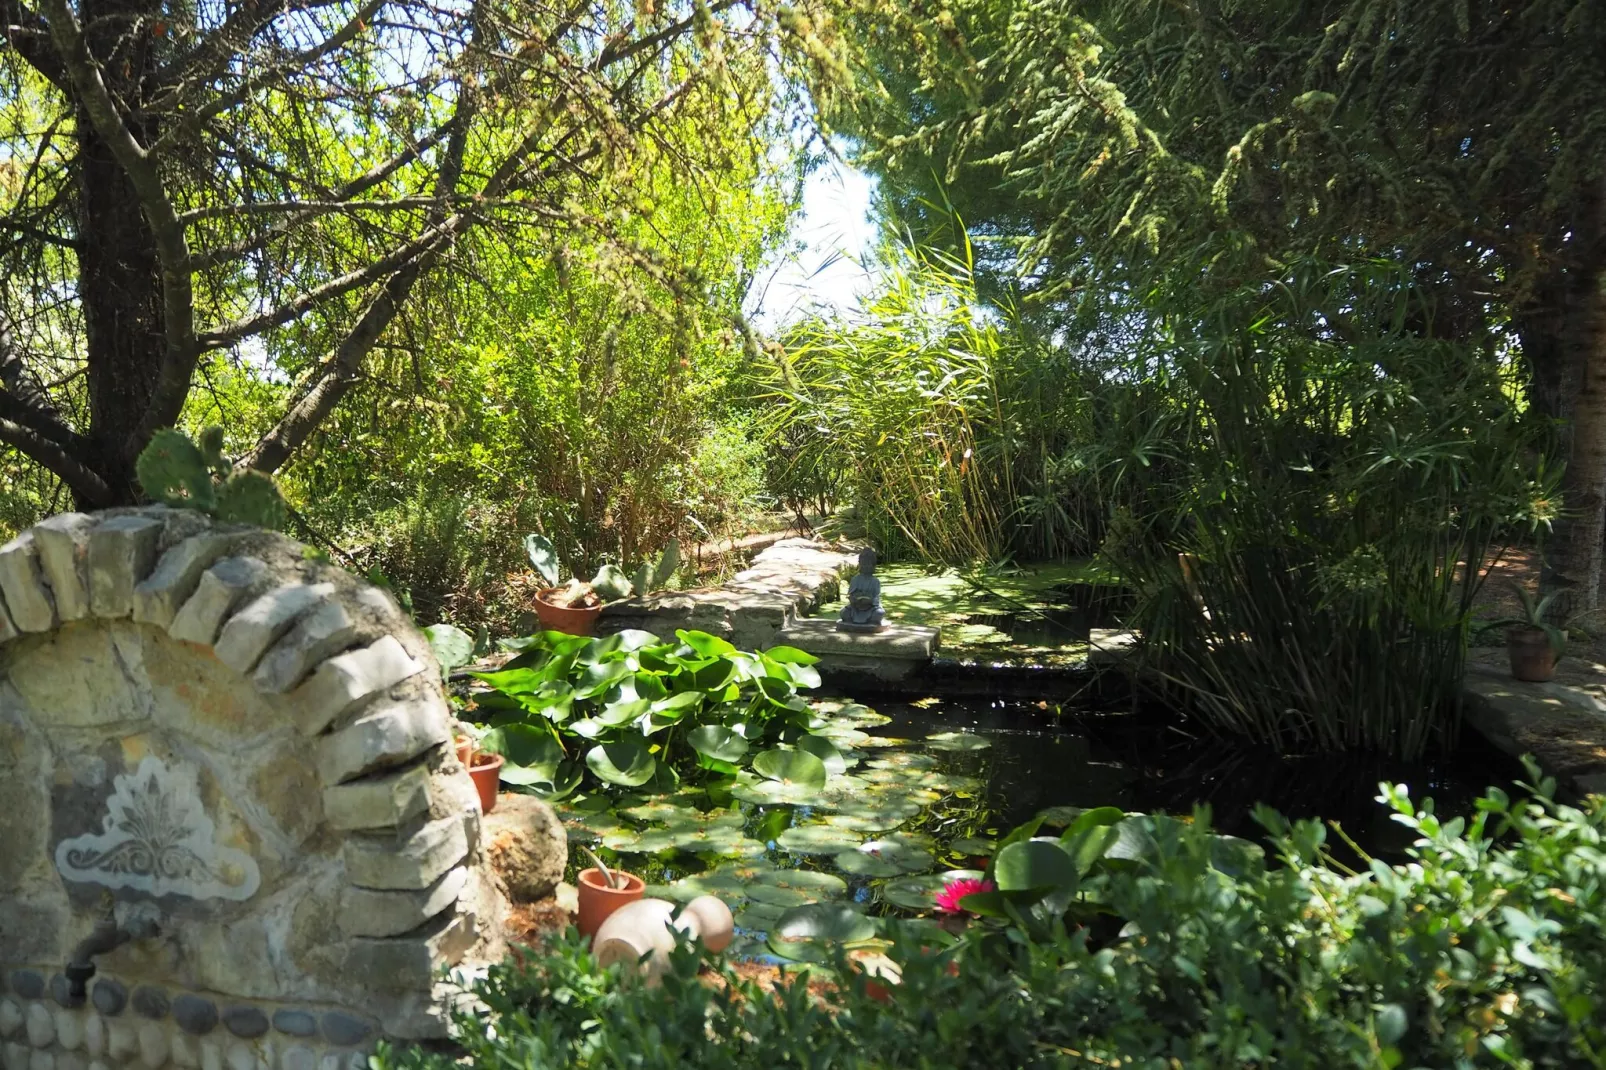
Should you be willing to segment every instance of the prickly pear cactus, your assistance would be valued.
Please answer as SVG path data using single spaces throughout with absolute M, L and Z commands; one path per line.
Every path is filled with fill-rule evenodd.
M 206 461 L 201 451 L 182 433 L 171 428 L 157 432 L 136 461 L 136 475 L 146 495 L 153 500 L 170 506 L 191 508 L 210 513 L 216 504 L 213 485 Z
M 653 586 L 656 589 L 664 587 L 673 577 L 678 569 L 681 559 L 680 542 L 676 539 L 671 539 L 664 547 L 654 571 Z
M 218 425 L 209 425 L 200 432 L 197 444 L 208 468 L 221 479 L 229 473 L 230 465 L 223 455 L 225 440 L 224 429 Z
M 274 530 L 285 528 L 288 517 L 286 505 L 278 488 L 271 477 L 265 473 L 248 469 L 232 473 L 217 491 L 216 517 L 226 522 L 247 524 Z
M 178 430 L 166 429 L 156 433 L 136 462 L 136 475 L 147 497 L 162 504 L 199 510 L 226 522 L 248 524 L 281 531 L 286 525 L 289 511 L 271 475 L 250 470 L 231 473 L 222 453 L 224 438 L 222 429 L 212 425 L 201 432 L 199 446 Z

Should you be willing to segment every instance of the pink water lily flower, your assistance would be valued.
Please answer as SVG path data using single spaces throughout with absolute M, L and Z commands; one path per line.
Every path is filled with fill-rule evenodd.
M 966 896 L 995 890 L 996 886 L 991 880 L 969 878 L 960 878 L 947 883 L 935 897 L 935 906 L 937 911 L 950 914 L 957 914 L 966 912 L 960 905 L 961 900 Z

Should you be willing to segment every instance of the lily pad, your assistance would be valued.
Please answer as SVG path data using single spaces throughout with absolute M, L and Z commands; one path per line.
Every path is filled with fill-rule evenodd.
M 1040 811 L 1037 816 L 1041 817 L 1044 825 L 1051 827 L 1063 827 L 1069 825 L 1084 812 L 1083 808 L 1071 806 L 1053 806 Z
M 935 861 L 930 853 L 897 840 L 874 840 L 860 845 L 857 849 L 834 856 L 833 861 L 837 867 L 848 873 L 865 877 L 890 877 L 919 872 L 931 868 Z
M 709 824 L 708 825 L 646 830 L 639 836 L 635 850 L 650 853 L 672 850 L 743 857 L 754 857 L 764 854 L 764 845 L 745 837 L 739 828 Z
M 765 883 L 755 882 L 747 887 L 747 896 L 753 903 L 766 905 L 779 911 L 815 901 L 819 898 L 797 888 L 777 886 Z
M 769 931 L 767 942 L 771 950 L 783 958 L 795 961 L 814 962 L 828 962 L 832 945 L 848 947 L 873 940 L 877 931 L 874 921 L 849 905 L 813 903 L 785 911 Z
M 796 745 L 798 750 L 811 754 L 820 759 L 829 774 L 835 775 L 844 773 L 850 764 L 842 752 L 831 740 L 821 735 L 809 734 L 799 739 Z
M 884 901 L 905 909 L 919 911 L 931 911 L 935 904 L 935 896 L 950 882 L 962 879 L 981 879 L 984 875 L 982 870 L 960 869 L 937 874 L 907 876 L 887 881 L 879 889 L 880 896 Z
M 686 740 L 697 752 L 707 758 L 726 763 L 735 763 L 745 755 L 748 745 L 744 738 L 728 728 L 716 725 L 702 725 L 687 733 Z
M 870 831 L 882 831 L 895 828 L 920 814 L 923 808 L 922 802 L 904 796 L 893 796 L 883 793 L 878 795 L 866 795 L 854 800 L 835 800 L 818 804 L 822 808 L 836 811 L 826 820 L 830 823 L 845 828 L 857 828 Z
M 816 730 L 818 734 L 823 736 L 842 748 L 853 748 L 872 745 L 871 741 L 875 738 L 857 728 L 847 725 L 832 724 Z
M 751 902 L 734 915 L 734 923 L 738 928 L 758 932 L 765 932 L 776 924 L 788 908 L 755 902 Z
M 964 837 L 953 840 L 949 845 L 949 850 L 954 853 L 972 857 L 991 855 L 996 848 L 996 844 L 990 840 L 973 837 Z
M 748 888 L 746 893 L 756 900 L 767 894 L 760 888 L 784 889 L 803 893 L 813 899 L 827 899 L 838 898 L 846 893 L 847 885 L 841 878 L 831 874 L 811 870 L 773 867 L 759 871 Z M 770 895 L 771 901 L 783 897 Z
M 794 854 L 805 855 L 831 855 L 855 847 L 860 840 L 858 833 L 852 830 L 823 823 L 812 825 L 794 826 L 780 834 L 776 841 L 779 846 Z
M 586 755 L 586 764 L 600 779 L 613 784 L 633 787 L 642 785 L 652 780 L 658 764 L 644 745 L 637 741 L 631 740 L 595 746 Z
M 944 751 L 961 752 L 971 752 L 989 749 L 992 745 L 990 740 L 974 733 L 956 732 L 945 732 L 928 735 L 925 740 L 925 745 L 930 748 Z
M 682 800 L 672 799 L 658 799 L 620 811 L 625 815 L 643 822 L 651 822 L 671 820 L 677 816 L 696 812 L 689 799 Z
M 756 805 L 804 804 L 814 802 L 820 793 L 818 788 L 785 783 L 754 776 L 750 773 L 741 773 L 729 789 L 732 797 Z
M 919 771 L 935 769 L 939 764 L 939 760 L 931 755 L 901 750 L 867 762 L 867 766 L 872 769 L 899 771 Z
M 760 753 L 754 757 L 752 764 L 754 772 L 765 778 L 785 785 L 817 790 L 824 788 L 829 773 L 824 762 L 817 756 L 802 750 L 784 750 L 772 749 Z

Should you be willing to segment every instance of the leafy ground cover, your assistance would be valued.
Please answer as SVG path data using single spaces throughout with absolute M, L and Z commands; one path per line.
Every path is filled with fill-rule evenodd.
M 1213 834 L 1203 811 L 1187 822 L 1086 811 L 1057 836 L 1031 824 L 1010 834 L 982 873 L 995 886 L 959 898 L 969 924 L 936 927 L 867 917 L 837 905 L 781 917 L 782 939 L 811 947 L 810 983 L 766 987 L 688 944 L 658 988 L 645 988 L 620 966 L 602 970 L 573 937 L 495 969 L 477 987 L 480 1009 L 465 1009 L 458 1024 L 464 1052 L 381 1051 L 377 1069 L 443 1070 L 459 1058 L 478 1066 L 609 1068 L 907 1067 L 928 1070 L 1030 1067 L 1455 1067 L 1573 1068 L 1606 1066 L 1606 929 L 1606 802 L 1597 796 L 1581 809 L 1554 801 L 1554 785 L 1529 768 L 1534 783 L 1520 798 L 1491 787 L 1467 815 L 1444 816 L 1397 785 L 1382 784 L 1379 801 L 1415 841 L 1404 864 L 1343 865 L 1329 853 L 1327 826 L 1260 813 L 1273 847 L 1266 854 Z M 874 943 L 898 980 L 844 954 L 843 946 Z

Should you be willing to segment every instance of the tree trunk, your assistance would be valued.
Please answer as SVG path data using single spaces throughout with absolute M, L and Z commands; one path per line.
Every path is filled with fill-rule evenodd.
M 1570 443 L 1567 468 L 1562 482 L 1562 504 L 1566 514 L 1546 556 L 1545 587 L 1562 592 L 1558 607 L 1560 616 L 1599 609 L 1603 549 L 1606 545 L 1606 265 L 1598 265 L 1580 277 L 1579 299 L 1562 332 L 1567 358 L 1577 366 L 1577 389 L 1571 400 Z M 1564 404 L 1558 394 L 1551 403 Z
M 112 504 L 134 504 L 139 498 L 132 465 L 145 443 L 136 439 L 136 430 L 149 405 L 166 344 L 162 288 L 155 237 L 128 176 L 80 106 L 75 122 L 78 147 L 78 234 L 79 294 L 85 315 L 89 432 L 99 461 L 98 470 L 112 492 Z M 103 65 L 103 78 L 114 97 L 136 108 L 124 118 L 137 141 L 149 145 L 155 132 L 151 123 L 137 112 L 143 79 L 153 67 L 150 33 L 144 29 L 157 14 L 157 5 L 147 0 L 84 0 L 81 10 L 86 42 Z M 130 22 L 143 28 L 128 33 Z

